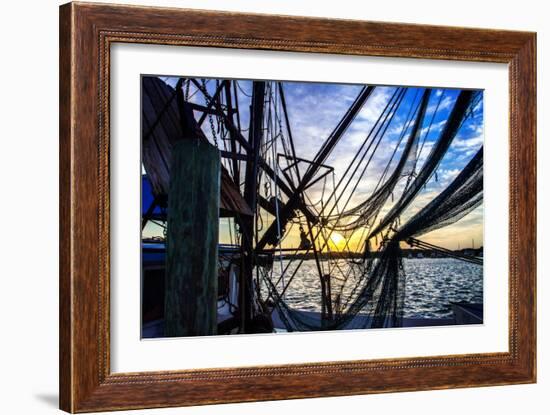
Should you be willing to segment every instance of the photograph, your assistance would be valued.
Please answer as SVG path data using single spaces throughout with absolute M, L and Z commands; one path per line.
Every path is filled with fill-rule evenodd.
M 367 85 L 276 80 L 219 79 L 166 75 L 141 75 L 141 221 L 141 237 L 141 336 L 145 339 L 169 337 L 300 332 L 483 324 L 484 275 L 483 258 L 483 181 L 484 91 L 431 86 Z
M 548 388 L 539 374 L 544 338 L 538 275 L 544 267 L 537 209 L 537 184 L 544 186 L 544 175 L 538 176 L 537 146 L 547 146 L 538 109 L 547 89 L 536 86 L 543 66 L 540 39 L 550 32 L 542 9 L 531 0 L 521 7 L 492 7 L 479 2 L 447 12 L 432 0 L 429 7 L 397 0 L 398 4 L 308 4 L 273 2 L 164 4 L 111 4 L 95 1 L 66 3 L 48 13 L 42 1 L 26 16 L 44 35 L 6 44 L 17 56 L 6 86 L 16 93 L 7 106 L 25 114 L 9 118 L 5 141 L 18 147 L 5 153 L 11 165 L 5 182 L 28 196 L 16 220 L 7 220 L 7 238 L 20 254 L 9 262 L 39 278 L 6 278 L 22 286 L 9 291 L 7 317 L 17 339 L 7 357 L 32 348 L 35 385 L 24 382 L 25 395 L 12 394 L 13 407 L 37 413 L 45 405 L 71 413 L 141 410 L 257 413 L 262 412 L 334 413 L 345 408 L 428 414 L 464 413 L 464 407 L 509 414 L 524 411 L 526 400 L 539 408 Z M 18 80 L 36 80 L 43 99 L 49 90 L 51 102 L 30 118 L 28 100 Z M 21 363 L 15 359 L 10 379 L 21 378 Z M 38 258 L 24 248 L 39 238 Z M 48 260 L 52 263 L 56 281 L 43 275 Z M 47 62 L 47 56 L 59 61 L 38 70 L 35 62 Z M 58 146 L 43 138 L 47 133 L 58 134 Z

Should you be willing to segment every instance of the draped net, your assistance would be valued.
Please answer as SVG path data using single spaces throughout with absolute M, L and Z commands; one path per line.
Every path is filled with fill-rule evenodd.
M 400 217 L 431 177 L 445 154 L 462 123 L 473 98 L 473 91 L 462 91 L 459 95 L 446 123 L 421 169 L 415 177 L 408 182 L 399 199 L 377 225 L 373 226 L 367 238 L 364 259 L 359 262 L 349 261 L 348 265 L 359 270 L 359 275 L 344 305 L 336 311 L 331 320 L 323 319 L 291 308 L 283 298 L 269 277 L 264 278 L 274 300 L 279 316 L 286 327 L 290 331 L 332 330 L 336 329 L 398 327 L 402 325 L 406 276 L 404 271 L 401 244 L 426 233 L 451 224 L 459 220 L 481 204 L 483 199 L 483 148 L 480 148 L 467 165 L 442 192 L 400 227 Z M 408 141 L 404 153 L 398 166 L 379 193 L 370 197 L 362 207 L 364 215 L 361 220 L 356 222 L 354 226 L 364 226 L 378 208 L 368 208 L 369 204 L 374 205 L 378 198 L 383 199 L 388 187 L 393 187 L 396 180 L 395 175 L 402 175 L 413 148 L 419 140 L 415 128 Z M 381 239 L 376 252 L 370 252 L 371 242 Z M 423 117 L 421 103 L 419 120 Z

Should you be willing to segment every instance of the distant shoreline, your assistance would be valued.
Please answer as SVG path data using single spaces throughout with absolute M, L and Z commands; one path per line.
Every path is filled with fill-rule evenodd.
M 281 256 L 283 260 L 291 258 L 294 259 L 312 260 L 316 258 L 314 252 L 302 253 L 294 249 L 285 248 L 281 250 L 277 249 L 269 249 L 262 251 L 261 255 L 272 255 L 273 260 L 278 260 Z M 452 258 L 452 255 L 447 255 L 444 253 L 426 249 L 413 248 L 413 249 L 408 248 L 406 249 L 401 249 L 401 258 Z M 317 253 L 320 260 L 336 259 L 361 259 L 365 256 L 363 252 L 333 252 L 329 252 Z M 457 250 L 450 250 L 449 252 L 463 256 L 467 256 L 483 258 L 483 247 L 477 248 L 465 248 Z M 159 238 L 147 238 L 142 240 L 142 243 L 158 244 L 163 245 L 165 240 Z M 221 249 L 231 251 L 238 255 L 238 247 L 220 244 Z M 368 258 L 379 258 L 380 252 L 376 251 L 369 253 Z
M 435 251 L 422 249 L 401 249 L 401 258 L 451 258 L 452 256 L 443 254 Z M 364 253 L 360 252 L 330 252 L 326 253 L 319 253 L 318 255 L 320 259 L 361 259 L 364 257 Z M 451 251 L 451 252 L 465 256 L 479 257 L 483 257 L 483 247 L 474 249 L 469 248 Z M 283 259 L 291 258 L 296 259 L 305 259 L 303 260 L 315 259 L 315 254 L 311 252 L 306 254 L 298 253 L 294 254 L 282 255 Z M 372 252 L 367 256 L 370 258 L 377 258 L 381 254 L 378 252 Z M 279 260 L 279 255 L 274 255 L 275 260 Z

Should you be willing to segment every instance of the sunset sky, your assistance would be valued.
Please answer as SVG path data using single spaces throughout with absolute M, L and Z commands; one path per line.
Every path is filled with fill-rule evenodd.
M 296 82 L 283 82 L 292 131 L 297 155 L 305 159 L 312 160 L 321 146 L 338 123 L 361 90 L 361 85 L 324 84 Z M 437 170 L 437 181 L 434 175 L 401 217 L 403 223 L 442 191 L 456 176 L 483 144 L 483 101 L 481 101 L 463 124 Z M 322 196 L 326 199 L 333 187 L 333 179 L 337 182 L 353 158 L 372 126 L 379 117 L 396 88 L 379 86 L 375 90 L 325 163 L 334 168 L 334 179 L 330 173 L 326 181 L 322 180 L 307 191 L 308 198 L 319 207 Z M 407 88 L 405 97 L 362 179 L 353 194 L 345 192 L 337 209 L 343 209 L 345 202 L 351 194 L 347 209 L 351 208 L 367 198 L 373 191 L 399 140 L 403 126 L 411 107 L 416 108 L 424 88 Z M 420 236 L 421 240 L 451 249 L 483 245 L 483 207 L 481 206 L 451 226 Z M 420 140 L 422 142 L 438 103 L 440 103 L 418 158 L 417 171 L 421 168 L 431 148 L 445 124 L 459 91 L 450 89 L 433 89 Z M 250 103 L 252 81 L 239 81 L 239 99 L 242 128 L 248 127 L 248 107 Z M 362 229 L 353 234 L 334 234 L 331 239 L 332 249 L 341 250 L 347 244 L 351 251 L 363 249 L 358 243 Z M 294 225 L 284 240 L 282 247 L 297 247 L 300 241 L 298 228 Z M 230 243 L 229 222 L 223 218 L 220 222 L 220 243 Z M 406 140 L 406 134 L 390 166 L 390 173 L 397 162 Z M 406 181 L 404 176 L 395 189 L 394 200 L 397 201 Z M 159 227 L 147 226 L 143 236 L 159 235 Z M 262 210 L 261 215 L 266 227 L 274 218 Z M 209 125 L 206 121 L 202 127 L 208 137 L 212 137 Z M 202 105 L 205 101 L 200 93 L 191 98 Z M 391 200 L 383 209 L 378 219 L 382 218 L 391 205 Z M 212 94 L 216 82 L 210 81 L 207 85 Z M 165 80 L 171 85 L 175 85 L 175 78 Z

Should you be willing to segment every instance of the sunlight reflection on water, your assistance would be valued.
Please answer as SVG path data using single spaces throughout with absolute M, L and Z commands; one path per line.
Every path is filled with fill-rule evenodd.
M 449 303 L 463 301 L 473 303 L 483 303 L 483 267 L 450 258 L 418 258 L 414 259 L 404 259 L 404 265 L 406 276 L 406 287 L 404 317 L 411 318 L 448 318 L 453 316 Z M 316 265 L 314 260 L 305 260 L 301 266 L 285 295 L 286 302 L 294 309 L 321 312 L 321 289 Z M 337 265 L 340 271 L 334 270 L 329 274 L 336 275 L 348 273 L 350 268 L 346 260 L 338 260 Z M 350 275 L 348 282 L 344 286 L 342 298 L 346 298 L 355 284 L 354 276 Z M 280 273 L 280 263 L 276 261 L 273 268 L 273 276 L 276 281 Z M 339 281 L 333 280 L 333 295 L 337 287 Z M 327 272 L 328 265 L 325 261 L 323 266 Z M 296 265 L 291 265 L 290 272 L 294 269 Z M 283 261 L 283 266 L 288 265 L 287 261 Z

